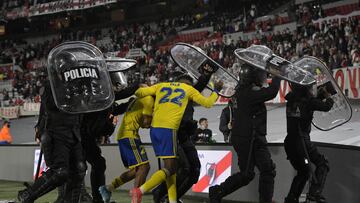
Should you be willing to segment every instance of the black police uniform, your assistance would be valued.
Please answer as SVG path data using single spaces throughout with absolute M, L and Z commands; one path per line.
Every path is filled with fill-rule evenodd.
M 78 202 L 80 197 L 80 191 L 82 180 L 85 175 L 86 169 L 86 165 L 84 162 L 82 151 L 80 129 L 82 118 L 82 114 L 69 114 L 61 111 L 56 107 L 51 90 L 50 83 L 46 82 L 42 91 L 41 92 L 41 113 L 39 117 L 38 125 L 41 136 L 41 145 L 44 155 L 46 163 L 49 168 L 45 173 L 26 189 L 19 192 L 18 199 L 22 202 L 34 202 L 36 199 L 49 192 L 68 181 L 68 188 L 72 191 L 67 200 L 69 202 Z
M 334 102 L 330 97 L 323 101 L 312 96 L 306 92 L 294 92 L 296 91 L 288 93 L 285 97 L 287 101 L 286 111 L 287 119 L 287 135 L 285 139 L 285 149 L 289 160 L 292 165 L 297 171 L 297 175 L 294 177 L 286 202 L 298 202 L 298 199 L 310 175 L 311 171 L 309 160 L 316 165 L 315 175 L 316 177 L 316 182 L 312 181 L 310 189 L 310 196 L 316 199 L 319 199 L 325 183 L 326 176 L 329 170 L 329 165 L 327 160 L 324 155 L 320 154 L 315 145 L 310 140 L 311 123 L 313 118 L 313 111 L 329 111 L 332 107 Z
M 205 129 L 197 128 L 195 132 L 195 134 L 192 139 L 193 139 L 193 142 L 207 143 L 211 143 L 212 141 L 212 131 L 209 129 Z
M 115 129 L 115 127 L 109 117 L 112 113 L 114 116 L 119 115 L 125 112 L 129 103 L 125 103 L 123 104 L 115 105 L 105 110 L 97 112 L 89 113 L 86 114 L 85 113 L 81 130 L 83 148 L 86 161 L 91 165 L 91 171 L 90 178 L 93 200 L 93 202 L 103 202 L 101 195 L 99 192 L 99 187 L 105 184 L 105 178 L 106 162 L 105 158 L 101 154 L 101 150 L 97 142 L 98 139 L 104 136 L 111 136 Z M 115 100 L 123 99 L 129 97 L 134 94 L 138 88 L 137 84 L 122 91 L 115 93 Z
M 181 198 L 198 180 L 200 175 L 200 170 L 201 166 L 197 151 L 194 144 L 190 138 L 194 135 L 197 128 L 197 121 L 193 119 L 194 109 L 192 101 L 189 101 L 184 112 L 182 120 L 179 129 L 177 133 L 178 141 L 178 150 L 179 162 L 182 164 L 178 164 L 177 181 L 177 199 Z M 210 75 L 203 75 L 199 77 L 198 82 L 193 86 L 193 87 L 200 92 L 204 90 L 206 86 L 210 79 Z M 155 203 L 159 202 L 167 193 L 166 184 L 162 184 L 154 192 L 154 199 Z
M 106 161 L 102 154 L 102 153 L 97 141 L 104 136 L 111 136 L 115 129 L 115 127 L 112 122 L 112 119 L 108 119 L 111 114 L 115 116 L 122 114 L 125 112 L 128 106 L 129 102 L 120 104 L 119 105 L 115 104 L 111 107 L 107 109 L 100 111 L 89 113 L 84 114 L 81 129 L 82 144 L 84 152 L 85 159 L 91 166 L 90 180 L 92 193 L 92 202 L 97 203 L 102 203 L 103 201 L 100 193 L 99 192 L 99 187 L 105 184 L 106 180 L 105 179 Z M 138 84 L 136 84 L 119 92 L 115 92 L 115 100 L 120 100 L 129 97 L 135 93 L 138 88 Z M 59 188 L 59 194 L 63 194 L 64 197 L 58 196 L 57 203 L 61 203 L 68 194 L 64 192 L 64 188 Z
M 210 202 L 221 202 L 221 198 L 250 183 L 253 179 L 255 175 L 254 170 L 255 165 L 259 169 L 260 173 L 259 183 L 260 203 L 268 203 L 272 202 L 274 186 L 275 169 L 275 165 L 272 160 L 270 153 L 267 147 L 266 133 L 267 113 L 265 102 L 274 98 L 278 92 L 280 84 L 280 79 L 275 77 L 269 87 L 263 88 L 251 85 L 241 85 L 237 87 L 236 92 L 232 99 L 233 103 L 233 126 L 232 130 L 231 143 L 237 153 L 240 172 L 234 174 L 227 178 L 224 182 L 219 185 L 211 187 L 209 192 Z
M 233 121 L 232 108 L 232 104 L 229 104 L 228 106 L 223 109 L 220 118 L 219 129 L 223 134 L 224 138 L 224 142 L 228 143 L 231 136 L 231 129 L 228 128 L 228 124 Z

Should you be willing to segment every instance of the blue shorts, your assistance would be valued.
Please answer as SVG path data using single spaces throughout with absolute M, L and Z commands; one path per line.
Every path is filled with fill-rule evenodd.
M 124 138 L 119 140 L 118 139 L 118 144 L 120 153 L 124 166 L 130 169 L 149 162 L 147 156 L 145 149 L 142 145 L 142 143 L 140 139 L 128 138 Z
M 164 128 L 157 128 L 151 127 L 150 130 L 150 135 L 154 151 L 157 157 L 164 158 L 176 158 L 177 152 L 177 143 L 176 130 L 172 129 Z

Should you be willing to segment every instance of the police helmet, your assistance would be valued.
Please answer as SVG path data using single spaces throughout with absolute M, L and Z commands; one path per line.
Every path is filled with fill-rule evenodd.
M 124 73 L 120 71 L 113 71 L 109 72 L 110 77 L 113 87 L 114 91 L 119 91 L 127 87 L 127 79 Z
M 241 65 L 238 76 L 240 86 L 248 86 L 254 84 L 258 86 L 263 86 L 264 83 L 266 83 L 267 77 L 267 73 L 264 71 L 256 68 L 246 63 L 245 63 Z
M 289 85 L 292 91 L 293 92 L 299 95 L 304 95 L 302 96 L 310 95 L 317 96 L 317 86 L 315 85 L 301 85 L 296 83 L 290 82 Z
M 239 81 L 239 85 L 244 86 L 250 85 L 256 81 L 256 69 L 248 64 L 245 63 L 241 65 L 238 76 Z

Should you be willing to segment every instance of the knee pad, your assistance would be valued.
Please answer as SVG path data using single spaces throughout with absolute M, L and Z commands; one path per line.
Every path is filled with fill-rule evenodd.
M 59 169 L 55 169 L 47 171 L 44 175 L 45 180 L 47 178 L 52 178 L 55 182 L 59 183 L 64 182 L 68 179 L 69 175 L 69 170 L 66 168 L 57 168 Z
M 41 149 L 43 150 L 44 158 L 45 161 L 48 166 L 51 166 L 52 156 L 52 152 L 53 148 L 52 143 L 52 139 L 49 134 L 45 133 L 44 132 L 41 136 Z
M 76 165 L 76 169 L 77 171 L 75 175 L 77 179 L 78 178 L 80 180 L 81 180 L 85 177 L 87 168 L 87 165 L 83 162 L 78 162 Z

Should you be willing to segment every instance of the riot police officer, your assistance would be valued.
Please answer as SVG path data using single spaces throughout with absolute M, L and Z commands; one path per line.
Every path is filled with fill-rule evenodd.
M 99 191 L 99 187 L 105 184 L 106 180 L 105 179 L 106 161 L 102 154 L 102 153 L 97 141 L 103 137 L 111 136 L 115 129 L 112 118 L 125 112 L 130 102 L 118 104 L 114 102 L 112 106 L 104 110 L 84 114 L 81 128 L 82 148 L 83 146 L 85 160 L 90 164 L 91 168 L 90 177 L 90 181 L 92 194 L 92 198 L 91 202 L 98 203 L 102 203 L 103 201 Z M 134 92 L 138 89 L 139 85 L 138 83 L 133 84 L 127 88 L 127 82 L 124 73 L 117 71 L 109 71 L 113 89 L 115 94 L 115 100 L 119 100 L 127 98 L 134 94 Z M 63 202 L 69 194 L 67 194 L 65 185 L 59 188 L 57 203 Z M 82 192 L 82 196 L 87 196 L 86 193 Z M 85 191 L 84 187 L 82 191 Z M 88 202 L 88 200 L 83 202 Z
M 211 203 L 215 203 L 220 202 L 223 197 L 248 184 L 252 181 L 255 175 L 254 170 L 255 165 L 260 170 L 259 189 L 260 197 L 259 202 L 264 203 L 268 203 L 272 202 L 274 186 L 275 169 L 275 165 L 272 160 L 270 153 L 267 147 L 266 133 L 267 111 L 264 102 L 272 99 L 277 95 L 280 84 L 280 78 L 274 77 L 269 87 L 262 87 L 266 79 L 266 72 L 257 69 L 247 64 L 242 64 L 239 74 L 239 82 L 235 94 L 232 99 L 233 103 L 233 124 L 231 142 L 237 154 L 240 171 L 232 175 L 219 185 L 213 186 L 209 188 L 209 197 Z
M 331 96 L 325 88 L 320 89 L 318 96 L 315 95 L 316 86 L 302 86 L 291 83 L 292 91 L 286 95 L 285 99 L 287 100 L 286 110 L 287 126 L 287 135 L 285 139 L 285 149 L 288 158 L 292 166 L 297 170 L 297 174 L 293 179 L 290 190 L 285 200 L 286 203 L 299 203 L 299 198 L 306 183 L 312 173 L 311 162 L 316 166 L 315 174 L 311 182 L 308 197 L 309 200 L 324 203 L 326 199 L 321 194 L 324 187 L 327 174 L 329 170 L 329 163 L 325 156 L 318 151 L 314 143 L 311 142 L 310 138 L 311 124 L 314 111 L 328 111 L 332 108 L 334 101 L 329 97 Z
M 28 188 L 19 192 L 18 199 L 22 202 L 28 203 L 33 202 L 38 198 L 66 182 L 69 181 L 69 188 L 72 188 L 73 193 L 69 195 L 69 201 L 74 202 L 78 202 L 80 195 L 80 190 L 81 184 L 86 171 L 86 165 L 83 158 L 81 143 L 80 127 L 82 119 L 82 114 L 71 114 L 60 111 L 56 106 L 54 101 L 49 82 L 46 82 L 41 91 L 41 105 L 42 113 L 39 117 L 39 123 L 44 123 L 44 128 L 40 130 L 42 132 L 41 139 L 44 156 L 47 166 L 50 168 Z
M 110 78 L 106 70 L 106 65 L 105 61 L 100 59 L 104 56 L 97 47 L 85 42 L 67 42 L 57 46 L 50 51 L 48 58 L 48 65 L 47 67 L 49 79 L 44 85 L 41 92 L 41 108 L 38 125 L 41 139 L 41 146 L 44 153 L 45 160 L 49 169 L 31 185 L 27 185 L 27 188 L 18 192 L 18 199 L 22 202 L 30 203 L 59 186 L 67 183 L 66 189 L 67 195 L 64 201 L 69 202 L 79 202 L 81 186 L 86 170 L 86 165 L 84 161 L 80 130 L 84 112 L 90 112 L 99 111 L 109 107 L 114 102 L 114 95 L 110 83 Z

